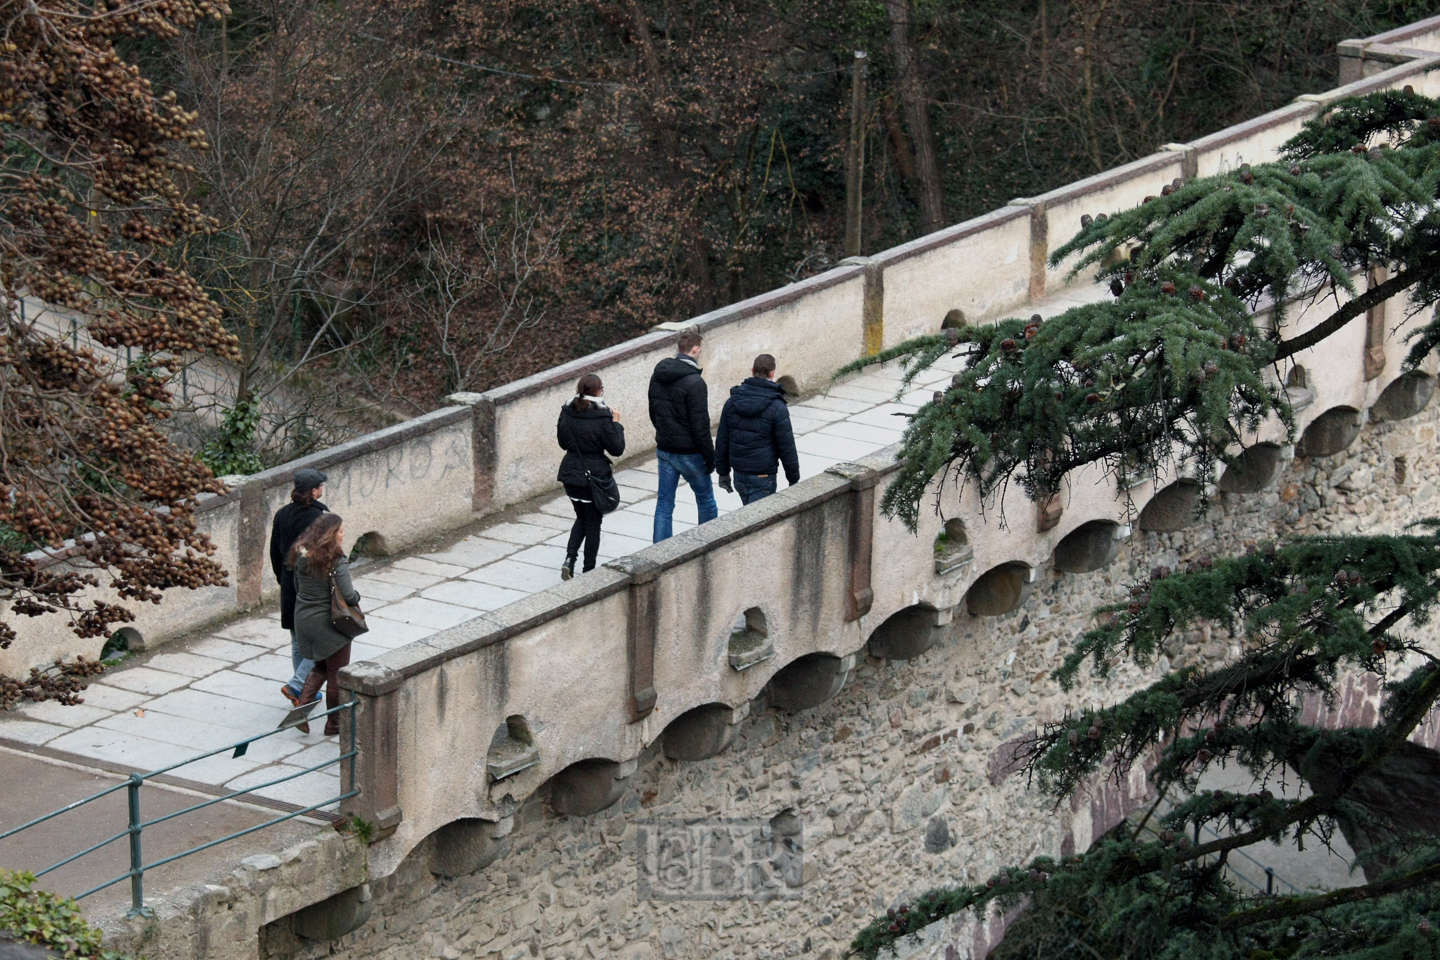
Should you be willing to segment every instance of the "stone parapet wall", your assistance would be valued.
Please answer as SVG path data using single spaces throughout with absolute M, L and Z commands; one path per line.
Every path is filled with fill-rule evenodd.
M 489 446 L 493 477 L 486 486 L 490 493 L 476 509 L 502 509 L 559 487 L 555 475 L 559 459 L 554 440 L 556 418 L 562 405 L 574 396 L 577 380 L 586 372 L 597 372 L 604 378 L 607 404 L 626 415 L 628 456 L 653 451 L 653 438 L 646 419 L 648 382 L 655 363 L 676 353 L 676 343 L 683 329 L 699 330 L 706 340 L 701 362 L 708 382 L 712 419 L 717 418 L 730 385 L 747 377 L 756 354 L 770 352 L 782 361 L 778 374 L 792 377 L 798 390 L 809 393 L 824 387 L 835 370 L 865 354 L 866 271 L 857 265 L 843 265 L 821 275 L 681 323 L 660 325 L 654 332 L 477 396 L 494 421 Z
M 325 501 L 346 520 L 347 539 L 352 543 L 367 533 L 379 534 L 387 551 L 403 548 L 442 531 L 464 525 L 472 520 L 472 485 L 475 474 L 474 415 L 470 409 L 450 407 L 236 481 L 225 495 L 203 499 L 197 510 L 198 527 L 216 546 L 214 557 L 229 573 L 227 586 L 168 592 L 161 604 L 131 605 L 137 620 L 123 627 L 133 649 L 144 649 L 232 616 L 279 594 L 268 556 L 270 525 L 274 512 L 289 501 L 295 472 L 308 467 L 328 473 Z M 19 637 L 9 650 L 0 651 L 0 674 L 24 675 L 30 667 L 80 655 L 96 658 L 107 640 L 76 638 L 61 615 L 32 618 L 13 617 L 6 611 L 6 620 L 16 628 Z M 112 590 L 100 589 L 94 595 L 111 603 L 121 602 Z
M 1340 80 L 1342 84 L 1374 76 L 1394 66 L 1440 52 L 1440 17 L 1432 17 L 1367 39 L 1342 41 L 1338 46 L 1340 61 Z

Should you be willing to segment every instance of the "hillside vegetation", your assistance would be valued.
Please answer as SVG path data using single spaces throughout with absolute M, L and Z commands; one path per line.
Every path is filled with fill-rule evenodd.
M 260 423 L 244 437 L 273 462 L 361 429 L 431 408 L 448 391 L 485 389 L 632 336 L 658 322 L 690 316 L 816 273 L 842 257 L 852 50 L 869 51 L 863 246 L 868 253 L 1241 120 L 1336 83 L 1335 42 L 1391 28 L 1434 12 L 1428 3 L 1354 0 L 1234 0 L 1230 2 L 859 0 L 838 4 L 813 0 L 532 0 L 388 3 L 237 0 L 223 19 L 134 51 L 151 75 L 197 112 L 212 148 L 195 156 L 188 191 L 220 229 L 176 253 L 223 307 L 244 355 L 224 407 L 259 396 Z

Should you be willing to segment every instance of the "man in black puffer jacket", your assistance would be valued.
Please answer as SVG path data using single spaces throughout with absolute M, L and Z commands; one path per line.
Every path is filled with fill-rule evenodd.
M 702 342 L 699 332 L 688 330 L 679 336 L 677 357 L 660 361 L 653 372 L 648 391 L 649 414 L 656 431 L 658 470 L 658 495 L 653 526 L 653 542 L 659 542 L 671 536 L 676 492 L 681 476 L 691 486 L 696 498 L 699 524 L 715 519 L 718 511 L 709 474 L 714 470 L 715 453 L 710 431 L 707 387 L 697 364 Z
M 719 485 L 727 491 L 731 490 L 730 471 L 734 469 L 734 488 L 745 505 L 774 493 L 777 488 L 777 464 L 783 464 L 788 484 L 793 485 L 800 480 L 797 450 L 783 390 L 774 380 L 776 362 L 773 356 L 763 353 L 754 360 L 751 377 L 733 389 L 722 410 L 716 441 L 716 467 Z
M 305 682 L 313 667 L 313 662 L 300 656 L 294 621 L 296 594 L 295 571 L 285 565 L 290 549 L 301 534 L 328 509 L 321 499 L 328 476 L 315 469 L 305 468 L 295 472 L 290 503 L 279 509 L 273 519 L 270 546 L 270 557 L 272 568 L 280 587 L 281 626 L 291 634 L 292 678 L 282 686 L 282 694 L 292 707 L 297 706 Z M 308 732 L 308 725 L 304 725 L 301 732 Z

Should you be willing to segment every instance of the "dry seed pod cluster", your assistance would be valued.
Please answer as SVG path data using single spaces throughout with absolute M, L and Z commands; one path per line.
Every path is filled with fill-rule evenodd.
M 233 359 L 237 347 L 203 288 L 165 258 L 168 247 L 215 226 L 185 199 L 175 177 L 189 170 L 176 156 L 206 148 L 205 135 L 172 93 L 159 93 L 113 44 L 144 35 L 164 40 L 228 12 L 226 5 L 202 0 L 38 0 L 0 11 L 0 115 L 17 161 L 0 178 L 0 445 L 0 597 L 14 616 L 0 626 L 0 649 L 14 641 L 16 616 L 65 616 L 80 637 L 101 638 L 134 615 L 119 604 L 85 595 L 95 587 L 108 588 L 122 601 L 157 601 L 165 589 L 223 584 L 226 573 L 212 560 L 213 546 L 197 531 L 194 508 L 200 494 L 221 490 L 207 470 L 171 444 L 159 427 L 170 411 L 170 357 L 200 353 Z M 85 659 L 31 672 L 29 679 L 0 678 L 0 709 L 19 699 L 75 701 L 87 678 L 104 668 Z M 56 336 L 34 322 L 38 301 L 87 318 L 87 333 L 104 353 Z M 139 355 L 129 367 L 117 357 Z

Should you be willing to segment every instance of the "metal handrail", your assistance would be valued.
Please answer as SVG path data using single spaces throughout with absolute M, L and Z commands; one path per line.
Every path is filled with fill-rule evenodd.
M 1264 889 L 1267 895 L 1274 895 L 1274 885 L 1278 880 L 1296 894 L 1304 891 L 1274 872 L 1274 868 L 1259 861 L 1241 848 L 1233 848 L 1229 853 L 1237 853 L 1264 871 L 1264 888 L 1226 862 L 1225 869 L 1257 889 Z M 1214 831 L 1208 823 L 1202 827 L 1198 822 L 1195 826 L 1195 845 L 1200 845 L 1200 833 L 1202 828 L 1216 839 L 1224 839 L 1222 834 Z
M 126 784 L 122 783 L 91 796 L 74 802 L 22 825 L 0 834 L 0 841 L 5 839 L 24 830 L 76 809 L 88 803 L 125 788 Z
M 1301 888 L 1279 876 L 1272 868 L 1240 848 L 1235 848 L 1228 851 L 1241 857 L 1263 870 L 1267 880 L 1263 889 L 1258 883 L 1242 873 L 1227 860 L 1224 866 L 1228 873 L 1259 891 L 1263 890 L 1266 895 L 1273 895 L 1276 882 L 1283 884 L 1296 894 L 1302 893 Z M 1224 839 L 1222 835 L 1209 826 L 1197 822 L 1193 825 L 1194 831 L 1194 842 L 1198 847 L 1202 830 L 1216 839 Z M 1159 832 L 1156 828 L 1147 824 L 1145 830 L 1157 836 Z
M 128 828 L 63 860 L 35 873 L 36 878 L 43 876 L 80 858 L 127 835 L 130 832 Z
M 339 795 L 150 863 L 144 862 L 141 838 L 142 830 L 193 812 L 307 775 L 354 758 L 358 755 L 354 717 L 358 701 L 353 693 L 348 701 L 307 719 L 316 719 L 349 711 L 351 717 L 349 749 L 335 758 L 290 774 L 240 790 L 233 791 L 147 821 L 140 814 L 140 788 L 147 781 L 201 760 L 228 752 L 236 758 L 244 755 L 251 744 L 292 728 L 296 724 L 290 724 L 147 773 L 132 773 L 126 782 L 105 789 L 0 834 L 1 841 L 123 789 L 127 791 L 128 815 L 126 828 L 104 840 L 34 873 L 36 877 L 44 876 L 124 837 L 129 836 L 130 869 L 123 873 L 76 896 L 78 900 L 130 879 L 132 906 L 127 917 L 153 916 L 153 911 L 144 905 L 143 876 L 145 872 L 221 844 L 310 813 L 359 794 L 355 781 L 355 764 L 350 763 L 348 787 Z
M 1266 876 L 1266 886 L 1264 890 L 1267 895 L 1273 895 L 1275 882 L 1282 883 L 1296 894 L 1302 893 L 1301 888 L 1279 876 L 1271 867 L 1247 853 L 1242 848 L 1234 848 L 1228 852 L 1238 855 L 1263 870 Z M 1230 872 L 1260 891 L 1260 885 L 1230 866 Z M 1223 836 L 1207 825 L 1202 829 L 1208 834 L 1218 839 Z
M 170 813 L 142 823 L 140 827 L 149 827 L 200 809 L 249 793 L 304 776 L 355 756 L 356 752 L 352 750 L 337 757 L 300 771 L 221 796 L 213 798 L 184 809 Z

